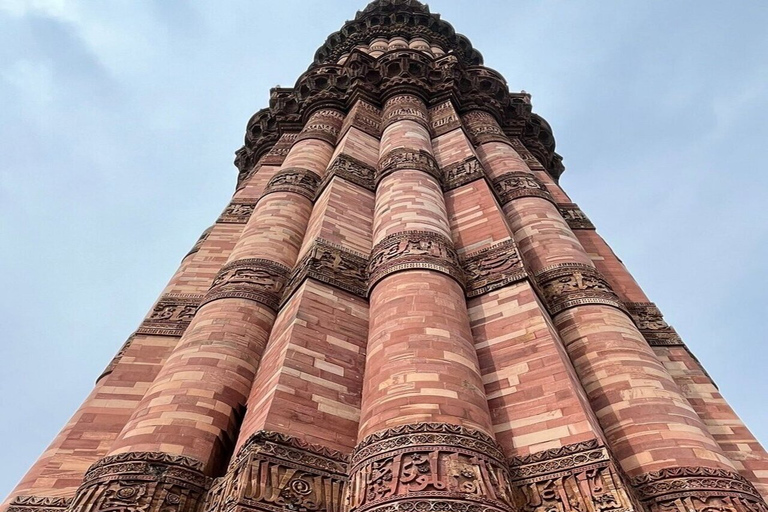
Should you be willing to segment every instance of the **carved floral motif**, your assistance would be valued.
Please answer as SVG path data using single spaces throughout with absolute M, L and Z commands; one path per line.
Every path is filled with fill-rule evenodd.
M 584 264 L 572 263 L 564 263 L 540 270 L 535 276 L 549 310 L 553 315 L 572 307 L 589 304 L 600 304 L 613 306 L 623 310 L 624 306 L 612 290 L 609 284 L 596 268 Z
M 583 229 L 594 230 L 595 227 L 581 209 L 576 204 L 570 203 L 565 204 L 558 204 L 558 210 L 571 229 Z
M 472 182 L 485 176 L 485 172 L 479 161 L 474 156 L 446 167 L 443 172 L 443 177 L 444 191 L 446 192 Z
M 426 269 L 438 271 L 449 275 L 463 285 L 464 281 L 463 273 L 458 263 L 458 256 L 454 249 L 451 240 L 444 236 L 435 232 L 412 230 L 393 234 L 386 237 L 376 244 L 372 251 L 368 266 L 369 284 L 369 290 L 385 276 L 398 271 L 408 269 Z
M 545 184 L 532 174 L 526 171 L 513 171 L 504 174 L 494 179 L 492 184 L 501 204 L 504 205 L 515 199 L 523 197 L 539 197 L 550 201 L 554 201 L 551 195 L 546 188 Z
M 53 497 L 43 496 L 16 496 L 10 503 L 6 512 L 63 512 L 72 503 L 72 498 Z
M 256 301 L 274 310 L 278 308 L 283 288 L 290 271 L 286 266 L 264 259 L 253 258 L 239 260 L 226 265 L 219 271 L 202 303 L 205 304 L 212 301 L 224 298 L 241 298 Z
M 428 152 L 424 150 L 415 150 L 400 148 L 396 148 L 388 153 L 380 159 L 376 179 L 377 185 L 385 177 L 399 170 L 415 170 L 424 172 L 431 176 L 440 183 L 442 182 L 442 173 L 434 157 Z
M 264 195 L 275 192 L 292 192 L 303 196 L 312 201 L 315 198 L 321 179 L 316 173 L 308 169 L 293 167 L 281 170 L 270 179 L 265 189 Z
M 234 223 L 243 224 L 247 223 L 256 206 L 257 200 L 255 199 L 240 199 L 234 201 L 228 205 L 217 221 L 219 223 Z
M 507 240 L 496 244 L 480 251 L 468 254 L 462 259 L 462 265 L 466 278 L 466 293 L 468 297 L 475 297 L 506 286 L 511 283 L 524 279 L 527 275 L 513 240 Z
M 191 321 L 202 300 L 202 296 L 193 294 L 167 294 L 161 297 L 147 317 L 135 333 L 140 334 L 174 336 L 181 336 Z

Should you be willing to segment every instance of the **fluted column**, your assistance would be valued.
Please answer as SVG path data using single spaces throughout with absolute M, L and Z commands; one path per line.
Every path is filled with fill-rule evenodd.
M 381 139 L 373 231 L 373 250 L 369 266 L 370 324 L 358 446 L 350 461 L 350 505 L 352 510 L 372 510 L 391 505 L 447 510 L 455 501 L 472 497 L 500 510 L 507 506 L 507 475 L 501 452 L 490 435 L 491 423 L 471 334 L 462 285 L 462 275 L 452 243 L 440 181 L 440 171 L 434 159 L 427 124 L 427 110 L 421 98 L 404 93 L 386 100 L 382 118 L 385 127 Z
M 725 456 L 672 378 L 647 344 L 619 299 L 599 272 L 555 205 L 551 194 L 515 151 L 493 117 L 485 112 L 474 111 L 463 117 L 466 127 L 486 168 L 513 232 L 521 255 L 530 273 L 534 275 L 540 291 L 610 445 L 625 471 L 632 477 L 639 495 L 652 509 L 672 505 L 682 498 L 664 491 L 666 483 L 689 491 L 699 501 L 693 506 L 698 509 L 727 500 L 728 492 L 712 490 L 705 480 L 708 474 L 716 474 L 718 488 L 730 491 L 742 490 L 741 498 L 748 501 L 755 499 L 754 489 L 733 471 L 733 465 Z
M 111 493 L 110 486 L 135 488 L 137 507 L 143 501 L 154 503 L 160 488 L 179 496 L 188 495 L 188 510 L 195 506 L 200 486 L 206 483 L 206 476 L 216 474 L 226 463 L 233 445 L 248 393 L 273 323 L 283 287 L 297 256 L 311 211 L 314 193 L 330 160 L 344 114 L 334 110 L 319 110 L 312 115 L 277 173 L 270 180 L 239 240 L 204 298 L 201 306 L 176 347 L 113 445 L 110 454 L 88 473 L 74 505 L 75 510 L 90 510 L 98 500 Z M 135 465 L 158 488 L 148 489 L 147 484 L 139 484 L 133 471 L 126 472 L 126 462 Z M 166 480 L 175 466 L 198 475 L 197 479 Z M 104 474 L 111 475 L 114 481 L 103 481 Z

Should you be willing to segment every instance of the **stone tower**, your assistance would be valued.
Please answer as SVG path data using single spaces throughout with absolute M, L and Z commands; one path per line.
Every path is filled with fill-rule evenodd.
M 414 512 L 768 512 L 768 455 L 721 396 L 704 370 L 581 211 L 557 184 L 563 169 L 549 124 L 533 112 L 528 94 L 510 92 L 500 74 L 484 66 L 480 53 L 449 24 L 416 0 L 376 0 L 329 37 L 294 87 L 273 89 L 269 107 L 252 116 L 235 162 L 240 172 L 234 197 L 213 226 L 203 232 L 150 312 L 97 380 L 94 390 L 1 508 L 15 512 L 221 512 L 227 511 Z

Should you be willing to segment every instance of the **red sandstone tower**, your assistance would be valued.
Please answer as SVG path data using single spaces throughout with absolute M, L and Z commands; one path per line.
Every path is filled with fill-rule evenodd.
M 293 89 L 273 89 L 269 107 L 253 115 L 235 162 L 241 174 L 232 201 L 193 247 L 150 312 L 97 381 L 95 389 L 2 506 L 12 512 L 221 512 L 228 511 L 419 512 L 768 512 L 768 455 L 723 399 L 710 378 L 557 181 L 563 170 L 549 124 L 532 112 L 529 95 L 509 92 L 503 77 L 486 67 L 470 42 L 416 0 L 377 0 L 327 39 Z

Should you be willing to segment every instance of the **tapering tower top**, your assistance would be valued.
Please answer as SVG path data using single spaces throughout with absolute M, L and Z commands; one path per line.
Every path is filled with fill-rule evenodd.
M 323 45 L 316 52 L 312 66 L 337 62 L 341 57 L 360 45 L 368 45 L 377 38 L 403 37 L 407 40 L 418 38 L 426 40 L 429 44 L 441 47 L 445 52 L 455 55 L 462 64 L 469 66 L 483 65 L 482 55 L 474 49 L 468 38 L 456 32 L 451 24 L 441 19 L 439 14 L 431 13 L 428 6 L 416 0 L 375 0 L 361 11 L 357 12 L 354 19 L 346 22 L 340 30 L 331 34 Z

